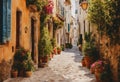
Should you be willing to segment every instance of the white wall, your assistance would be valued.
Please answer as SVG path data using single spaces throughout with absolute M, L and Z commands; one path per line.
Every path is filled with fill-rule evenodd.
M 87 9 L 86 11 L 84 10 L 80 7 L 79 8 L 79 16 L 80 28 L 80 32 L 83 36 L 84 38 L 84 20 L 85 22 L 85 32 L 89 32 L 89 28 L 91 29 L 91 26 L 89 27 L 89 22 L 87 18 Z

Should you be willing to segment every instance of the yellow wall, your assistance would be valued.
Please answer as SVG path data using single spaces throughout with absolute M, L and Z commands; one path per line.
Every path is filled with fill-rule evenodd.
M 11 13 L 12 11 L 11 15 L 12 14 L 11 18 L 12 16 L 11 22 L 12 20 L 11 27 L 11 38 L 10 42 L 6 43 L 8 44 L 0 45 L 0 63 L 3 59 L 7 61 L 11 59 L 12 59 L 13 56 L 15 52 L 16 38 L 16 11 L 19 10 L 22 12 L 21 26 L 20 31 L 21 32 L 20 37 L 20 42 L 21 46 L 22 46 L 27 49 L 30 49 L 30 37 L 29 39 L 30 35 L 30 15 L 29 11 L 26 6 L 26 0 L 12 0 L 12 9 Z M 26 27 L 28 28 L 28 32 L 26 34 L 24 28 Z M 14 50 L 14 52 L 12 52 L 12 46 Z

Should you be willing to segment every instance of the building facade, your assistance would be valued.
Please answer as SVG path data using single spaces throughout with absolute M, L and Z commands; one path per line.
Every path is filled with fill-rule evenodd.
M 54 2 L 53 16 L 56 20 L 60 22 L 64 22 L 64 0 L 53 0 Z M 57 45 L 58 46 L 59 46 L 65 43 L 64 40 L 65 40 L 63 36 L 64 34 L 64 23 L 63 25 L 59 25 L 56 27 L 52 27 L 54 28 L 58 28 L 53 32 L 55 32 L 54 35 L 56 37 L 54 37 L 56 41 Z
M 91 29 L 92 26 L 88 20 L 87 17 L 88 12 L 87 14 L 88 8 L 89 7 L 88 5 L 86 10 L 84 10 L 81 5 L 81 3 L 85 0 L 76 0 L 76 7 L 78 15 L 77 13 L 78 20 L 79 22 L 78 21 L 79 27 L 79 35 L 83 35 L 82 36 L 84 42 L 84 36 L 86 32 L 88 33 L 92 31 L 92 27 Z M 87 0 L 87 1 L 88 1 L 89 0 Z
M 22 47 L 30 51 L 31 53 L 32 58 L 36 66 L 38 62 L 38 45 L 39 27 L 40 27 L 39 20 L 39 13 L 37 12 L 33 9 L 31 11 L 31 8 L 26 6 L 26 0 L 1 0 L 0 3 L 0 9 L 1 7 L 0 14 L 0 20 L 1 18 L 0 25 L 0 40 L 1 38 L 0 45 L 0 78 L 0 82 L 1 82 L 5 79 L 9 77 L 10 77 L 11 68 L 13 61 L 13 57 L 17 49 L 20 49 L 18 48 Z M 3 70 L 4 69 L 6 70 Z
M 65 31 L 65 43 L 70 43 L 70 32 L 71 24 L 70 26 L 71 20 L 71 15 L 72 17 L 71 12 L 71 1 L 69 0 L 65 0 L 65 4 L 64 2 L 65 6 L 64 4 L 65 10 L 65 19 L 64 23 Z

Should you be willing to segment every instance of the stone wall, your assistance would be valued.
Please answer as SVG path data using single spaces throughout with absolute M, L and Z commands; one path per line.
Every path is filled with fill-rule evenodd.
M 112 75 L 114 82 L 120 82 L 118 79 L 119 79 L 119 75 L 118 77 L 120 70 L 117 69 L 120 69 L 119 62 L 120 64 L 119 60 L 120 54 L 120 45 L 116 44 L 118 45 L 111 45 L 110 42 L 109 38 L 108 38 L 105 36 L 104 35 L 101 39 L 100 44 L 101 45 L 100 48 L 101 52 L 101 56 L 105 59 L 110 61 L 111 67 L 111 69 L 113 76 Z
M 93 23 L 92 28 L 92 33 L 95 34 L 94 38 L 95 38 L 99 48 L 99 44 L 100 46 L 100 54 L 101 58 L 102 58 L 109 61 L 110 63 L 112 74 L 113 82 L 120 82 L 120 78 L 119 80 L 120 76 L 120 45 L 118 44 L 114 45 L 110 44 L 110 39 L 106 36 L 104 35 L 100 36 L 96 28 L 97 26 L 96 27 Z
M 12 60 L 11 60 L 7 62 L 5 60 L 2 60 L 1 64 L 0 62 L 0 82 L 4 82 L 2 81 L 10 77 L 11 71 Z

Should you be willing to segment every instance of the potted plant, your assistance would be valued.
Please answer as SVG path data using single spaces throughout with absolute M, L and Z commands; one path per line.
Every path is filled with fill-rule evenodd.
M 61 54 L 61 47 L 57 47 L 57 53 L 60 54 Z
M 71 48 L 73 47 L 71 43 L 67 43 L 65 44 L 66 48 L 72 49 Z
M 18 71 L 18 76 L 24 76 L 25 69 L 24 66 L 25 65 L 24 62 L 30 60 L 32 60 L 31 56 L 30 51 L 23 48 L 19 48 L 16 52 L 14 56 L 14 59 L 13 68 L 16 67 Z
M 26 0 L 26 6 L 29 7 L 31 7 L 29 8 L 33 10 L 31 11 L 36 10 L 37 7 L 37 11 L 42 11 L 45 6 L 46 4 L 47 6 L 48 1 L 42 0 Z M 36 6 L 36 7 L 35 8 L 35 6 Z
M 112 82 L 111 75 L 112 75 L 110 67 L 110 64 L 108 62 L 99 60 L 100 61 L 96 61 L 92 67 L 92 70 L 94 67 L 94 71 L 93 69 L 97 82 L 101 81 L 99 82 Z
M 91 68 L 90 67 L 92 63 L 92 54 L 90 54 L 91 52 L 91 48 L 89 43 L 85 43 L 84 48 L 84 56 L 85 54 L 84 58 L 85 64 L 87 68 Z
M 53 38 L 51 39 L 51 43 L 54 49 L 55 45 L 56 47 L 56 42 L 55 38 Z
M 56 56 L 57 53 L 57 49 L 58 48 L 54 47 L 53 51 Z
M 38 46 L 39 50 L 38 48 L 39 52 L 39 65 L 41 68 L 41 64 L 47 64 L 49 59 L 49 56 L 53 49 L 50 39 L 48 31 L 48 29 L 45 25 L 43 29 L 42 27 L 41 33 L 41 37 L 39 43 L 39 48 Z
M 53 58 L 53 54 L 51 52 L 49 56 L 50 60 Z
M 64 51 L 64 44 L 62 44 L 61 47 L 62 51 Z
M 55 38 L 52 38 L 51 41 L 51 43 L 53 47 L 53 52 L 52 50 L 53 54 L 57 54 L 56 43 L 56 42 Z
M 82 66 L 85 67 L 86 66 L 85 63 L 85 57 L 83 57 L 81 63 L 82 61 Z
M 32 60 L 28 60 L 24 62 L 25 74 L 26 77 L 30 77 L 32 74 L 33 69 L 34 71 L 34 65 Z
M 93 43 L 86 41 L 86 42 L 83 47 L 84 49 L 83 48 L 84 52 L 85 58 L 86 67 L 89 68 L 90 68 L 90 67 L 92 64 L 93 63 L 97 60 L 99 59 L 98 51 L 96 45 L 93 44 Z
M 18 76 L 18 64 L 16 63 L 14 63 L 12 67 L 11 74 L 12 77 L 15 78 Z

